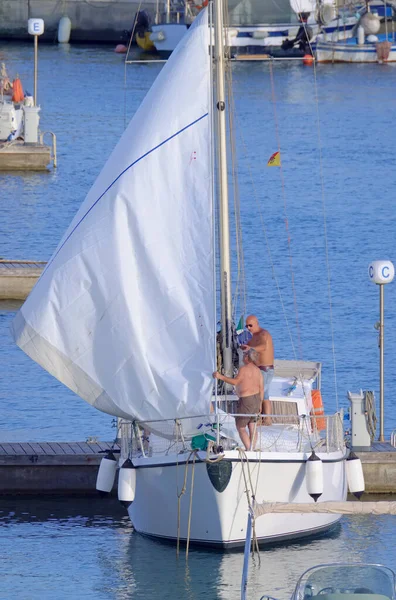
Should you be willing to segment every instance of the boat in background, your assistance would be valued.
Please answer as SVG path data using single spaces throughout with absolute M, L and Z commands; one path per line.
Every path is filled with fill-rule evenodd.
M 350 36 L 346 39 L 341 37 L 337 29 L 330 38 L 324 34 L 318 37 L 315 46 L 315 56 L 317 62 L 371 63 L 375 62 L 380 63 L 396 61 L 396 35 L 393 29 L 393 6 L 383 6 L 381 11 L 376 4 L 370 3 L 362 13 Z M 389 27 L 388 19 L 391 18 L 392 32 L 387 31 Z M 381 28 L 385 29 L 385 33 L 380 33 Z
M 396 42 L 393 35 L 388 35 L 382 34 L 374 37 L 369 36 L 360 44 L 357 37 L 350 38 L 341 42 L 318 40 L 315 47 L 315 51 L 316 61 L 320 63 L 375 63 L 396 62 Z
M 12 81 L 8 76 L 5 64 L 3 61 L 0 72 L 0 171 L 32 170 L 37 171 L 46 170 L 52 160 L 54 168 L 56 164 L 56 141 L 55 134 L 49 132 L 39 132 L 40 107 L 35 105 L 34 97 L 23 91 L 21 80 L 18 75 Z M 46 133 L 50 134 L 52 138 L 52 148 L 42 142 Z
M 296 5 L 294 0 L 281 0 L 269 8 L 264 4 L 246 11 L 246 4 L 235 2 L 229 6 L 229 13 L 225 28 L 225 43 L 232 58 L 247 57 L 300 58 L 311 52 L 310 45 L 320 33 L 330 35 L 337 30 L 341 30 L 344 37 L 350 36 L 357 21 L 356 10 L 350 10 L 345 7 L 336 8 L 332 2 L 319 2 L 308 0 L 300 0 Z M 205 5 L 206 0 L 182 1 L 166 2 L 162 11 L 157 11 L 153 25 L 146 11 L 140 11 L 135 17 L 135 39 L 138 46 L 145 52 L 155 52 L 161 58 L 168 58 L 187 31 L 193 21 Z

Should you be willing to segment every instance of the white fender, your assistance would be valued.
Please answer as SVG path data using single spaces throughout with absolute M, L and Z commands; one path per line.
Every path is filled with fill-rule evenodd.
M 349 492 L 359 499 L 363 493 L 365 489 L 364 475 L 361 461 L 359 457 L 353 452 L 351 452 L 348 457 L 346 461 L 346 472 Z
M 71 29 L 71 21 L 69 17 L 67 16 L 62 16 L 59 22 L 58 27 L 58 43 L 68 43 L 70 39 Z
M 313 498 L 315 503 L 322 494 L 324 489 L 323 468 L 323 464 L 320 458 L 312 450 L 312 454 L 306 462 L 306 485 L 308 494 Z
M 117 460 L 112 452 L 110 452 L 102 458 L 99 468 L 97 476 L 96 484 L 96 488 L 101 494 L 105 494 L 110 493 L 113 487 L 116 474 L 117 464 Z
M 136 469 L 129 458 L 123 463 L 123 464 L 119 471 L 118 488 L 118 498 L 121 504 L 127 507 L 132 503 L 135 497 L 136 483 Z

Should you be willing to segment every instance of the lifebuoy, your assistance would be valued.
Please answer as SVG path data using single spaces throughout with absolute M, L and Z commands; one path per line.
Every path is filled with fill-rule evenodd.
M 326 418 L 319 418 L 324 416 L 324 411 L 321 393 L 320 390 L 312 390 L 311 393 L 312 403 L 313 407 L 311 411 L 312 418 L 311 420 L 313 429 L 317 428 L 318 432 L 326 429 Z

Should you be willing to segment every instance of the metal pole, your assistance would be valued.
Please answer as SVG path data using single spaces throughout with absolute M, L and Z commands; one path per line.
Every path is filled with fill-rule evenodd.
M 34 34 L 34 105 L 37 106 L 37 73 L 38 53 L 38 36 Z
M 223 0 L 215 0 L 215 50 L 214 55 L 216 66 L 216 97 L 215 102 L 217 110 L 217 128 L 219 188 L 220 246 L 220 275 L 221 297 L 221 323 L 223 343 L 223 364 L 225 375 L 232 376 L 231 326 L 232 320 L 231 289 L 230 246 L 228 189 L 227 170 L 226 120 L 224 53 Z
M 246 600 L 247 585 L 248 581 L 248 576 L 249 560 L 251 544 L 252 530 L 252 518 L 249 512 L 248 517 L 246 532 L 246 537 L 244 551 L 244 556 L 242 577 L 241 584 L 241 600 Z
M 380 292 L 380 320 L 379 335 L 380 357 L 380 427 L 379 442 L 385 442 L 384 435 L 384 284 L 379 284 Z

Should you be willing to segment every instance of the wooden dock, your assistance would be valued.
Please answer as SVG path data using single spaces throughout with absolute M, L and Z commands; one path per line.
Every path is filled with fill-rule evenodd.
M 98 494 L 95 488 L 99 464 L 106 451 L 114 445 L 109 442 L 49 442 L 7 443 L 1 442 L 0 447 L 0 495 L 94 495 Z M 370 451 L 357 453 L 362 460 L 366 489 L 366 494 L 396 494 L 396 449 L 389 443 L 374 442 Z M 112 493 L 116 494 L 117 479 Z M 120 448 L 115 446 L 116 452 Z
M 33 494 L 90 495 L 96 495 L 96 478 L 100 461 L 113 444 L 109 442 L 45 442 L 9 443 L 1 442 L 0 447 L 0 495 Z
M 44 269 L 46 262 L 40 261 L 12 260 L 0 259 L 0 300 L 25 300 Z

